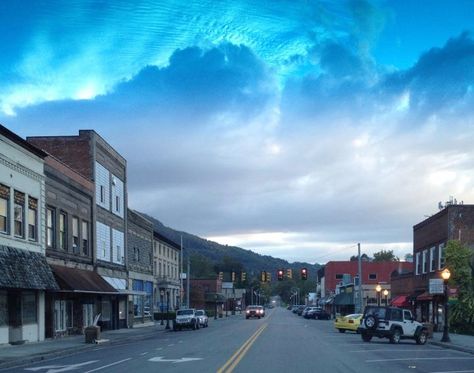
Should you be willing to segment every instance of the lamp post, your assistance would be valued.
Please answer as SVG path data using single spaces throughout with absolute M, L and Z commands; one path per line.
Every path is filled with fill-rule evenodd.
M 160 325 L 164 325 L 163 318 L 163 301 L 164 291 L 162 288 L 160 291 L 160 305 L 161 321 Z
M 215 294 L 215 311 L 214 318 L 216 321 L 217 317 L 217 301 L 218 297 L 216 292 Z
M 441 277 L 443 278 L 444 282 L 444 292 L 445 296 L 444 311 L 444 318 L 445 316 L 443 332 L 441 342 L 450 342 L 449 332 L 448 307 L 448 281 L 450 277 L 450 272 L 448 268 L 445 268 L 441 273 Z
M 375 288 L 375 289 L 377 293 L 377 305 L 380 306 L 380 293 L 382 290 L 382 288 L 380 284 L 377 284 Z
M 388 306 L 388 293 L 389 293 L 388 289 L 384 289 L 383 292 L 384 297 L 385 295 L 385 306 Z
M 169 290 L 166 291 L 167 299 L 167 316 L 166 325 L 165 329 L 170 329 L 169 320 Z

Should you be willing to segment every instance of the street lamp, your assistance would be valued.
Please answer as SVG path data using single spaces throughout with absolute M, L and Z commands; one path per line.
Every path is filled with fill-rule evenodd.
M 444 323 L 443 333 L 442 337 L 441 342 L 451 342 L 450 339 L 449 335 L 448 306 L 448 281 L 450 277 L 451 274 L 448 268 L 445 268 L 441 273 L 441 277 L 443 278 L 444 282 L 445 303 L 444 306 L 444 314 L 445 318 Z
M 216 321 L 217 317 L 217 302 L 218 296 L 216 292 L 215 294 L 215 311 L 214 318 Z
M 382 289 L 381 285 L 379 284 L 377 284 L 375 289 L 377 293 L 377 305 L 380 306 L 380 293 Z
M 163 301 L 164 291 L 162 288 L 160 291 L 160 305 L 161 321 L 160 325 L 164 325 L 163 318 Z
M 388 294 L 389 292 L 386 288 L 384 291 L 383 289 L 383 294 L 385 297 L 385 305 L 388 306 Z
M 169 290 L 166 291 L 167 299 L 167 316 L 166 325 L 165 329 L 170 329 L 169 320 Z

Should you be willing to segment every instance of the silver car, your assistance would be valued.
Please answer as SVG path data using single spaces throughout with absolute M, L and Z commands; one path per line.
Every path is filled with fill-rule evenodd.
M 200 309 L 202 310 L 196 310 L 195 314 L 199 321 L 200 326 L 204 327 L 208 327 L 208 317 L 205 311 L 205 310 Z

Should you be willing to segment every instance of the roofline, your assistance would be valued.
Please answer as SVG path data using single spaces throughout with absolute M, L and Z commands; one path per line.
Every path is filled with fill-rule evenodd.
M 446 206 L 441 210 L 422 221 L 413 226 L 413 230 L 419 229 L 420 228 L 430 223 L 434 220 L 445 214 L 449 213 L 449 210 L 455 208 L 463 207 L 467 207 L 474 208 L 474 204 L 451 204 L 447 206 Z
M 20 146 L 39 157 L 43 159 L 48 155 L 43 151 L 35 146 L 29 143 L 24 139 L 7 128 L 1 124 L 0 125 L 0 134 L 4 136 L 13 142 Z
M 154 229 L 153 230 L 153 234 L 154 238 L 156 238 L 169 244 L 176 248 L 176 249 L 181 250 L 181 249 L 180 245 L 164 236 L 158 232 Z M 183 248 L 184 250 L 184 247 Z

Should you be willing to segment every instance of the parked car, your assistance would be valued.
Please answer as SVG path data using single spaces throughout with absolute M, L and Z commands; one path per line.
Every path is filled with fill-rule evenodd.
M 198 319 L 199 323 L 200 326 L 204 327 L 208 327 L 208 317 L 205 311 L 206 310 L 196 310 L 195 314 Z
M 176 311 L 176 318 L 173 324 L 173 331 L 181 330 L 184 328 L 190 328 L 194 330 L 199 329 L 199 323 L 198 319 L 196 315 L 196 309 L 181 309 Z
M 301 317 L 302 313 L 306 307 L 306 305 L 299 305 L 296 312 L 299 317 L 300 315 Z
M 320 309 L 319 307 L 311 306 L 312 307 L 308 307 L 303 311 L 302 315 L 303 317 L 308 319 L 312 318 L 312 315 L 319 309 Z
M 264 316 L 264 310 L 262 306 L 252 305 L 246 307 L 246 319 L 248 319 L 252 317 L 256 317 L 259 319 Z
M 313 312 L 311 316 L 312 316 L 313 319 L 324 320 L 330 320 L 331 318 L 331 314 L 328 313 L 328 312 L 321 308 L 319 308 Z
M 308 306 L 306 306 L 303 310 L 301 314 L 301 316 L 305 317 L 307 313 L 312 307 Z
M 358 329 L 360 325 L 360 321 L 362 317 L 362 314 L 348 314 L 350 315 L 336 317 L 334 324 L 335 328 L 341 333 L 345 333 L 347 331 L 351 331 L 358 332 Z
M 414 339 L 416 343 L 422 345 L 427 342 L 428 334 L 427 328 L 415 320 L 410 310 L 394 307 L 370 306 L 365 308 L 361 323 L 358 330 L 364 342 L 370 342 L 373 337 L 384 338 L 388 338 L 391 343 L 398 343 L 402 339 Z

